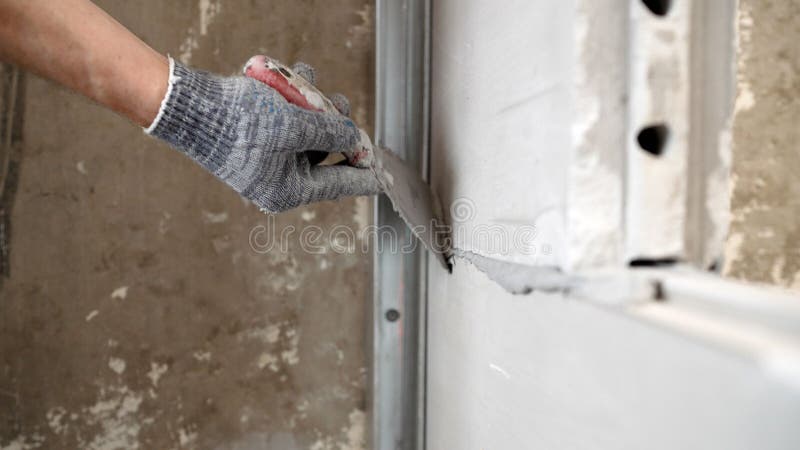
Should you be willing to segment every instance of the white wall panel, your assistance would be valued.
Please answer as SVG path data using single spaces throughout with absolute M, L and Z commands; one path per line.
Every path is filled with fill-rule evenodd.
M 432 8 L 431 182 L 454 217 L 455 247 L 505 261 L 563 268 L 568 278 L 602 266 L 626 281 L 628 257 L 684 257 L 703 264 L 713 258 L 703 249 L 715 247 L 725 224 L 686 222 L 705 219 L 707 206 L 700 188 L 687 189 L 674 168 L 686 169 L 689 152 L 725 152 L 719 144 L 729 92 L 720 87 L 714 122 L 705 121 L 715 139 L 698 138 L 705 128 L 686 129 L 704 120 L 690 120 L 687 79 L 690 48 L 685 27 L 673 35 L 673 43 L 681 46 L 677 98 L 658 97 L 676 107 L 669 111 L 631 108 L 631 77 L 642 77 L 639 95 L 654 99 L 647 71 L 631 71 L 629 56 L 642 42 L 630 42 L 642 2 L 623 0 L 435 1 Z M 730 314 L 743 299 L 749 308 L 761 292 L 697 281 L 715 296 L 713 308 L 704 299 L 682 302 L 692 292 L 671 281 L 657 282 L 664 274 L 637 271 L 649 289 L 660 298 L 625 298 L 626 290 L 611 292 L 614 282 L 584 289 L 592 301 L 553 294 L 510 295 L 467 262 L 458 259 L 452 276 L 431 263 L 428 271 L 427 449 L 800 449 L 800 344 L 796 328 L 775 323 L 800 323 L 800 312 L 772 314 L 771 303 Z M 648 172 L 627 173 L 641 155 L 628 159 L 637 128 L 652 121 L 672 120 L 673 114 L 680 119 L 672 155 L 683 159 L 667 170 L 676 198 L 665 194 Z M 508 233 L 529 225 L 536 228 L 535 251 L 489 248 L 477 236 L 488 227 Z M 702 29 L 703 21 L 687 17 L 702 8 L 708 16 L 723 17 L 713 29 L 717 36 L 704 42 L 726 47 L 733 2 L 718 2 L 719 15 L 686 0 L 676 0 L 685 25 Z M 725 64 L 694 66 L 693 76 L 719 69 L 718 85 L 727 85 Z M 702 181 L 722 165 L 717 155 L 696 172 Z M 653 189 L 651 197 L 638 195 L 630 180 Z M 703 53 L 729 61 L 731 54 L 705 47 Z M 628 240 L 626 227 L 642 227 Z M 668 35 L 650 37 L 667 46 Z M 712 181 L 725 184 L 724 175 Z
M 430 178 L 447 206 L 455 203 L 464 206 L 465 214 L 455 221 L 455 243 L 458 248 L 513 261 L 539 265 L 559 265 L 564 262 L 564 222 L 567 170 L 571 144 L 572 88 L 571 28 L 565 26 L 573 17 L 571 1 L 549 1 L 512 0 L 500 2 L 436 1 L 433 6 L 432 71 L 432 156 L 435 175 Z M 529 251 L 515 248 L 491 248 L 479 238 L 489 225 L 513 234 L 520 226 L 534 226 L 538 235 Z
M 695 339 L 679 332 L 641 319 L 639 314 L 629 314 L 557 295 L 511 296 L 468 264 L 459 264 L 449 277 L 432 264 L 429 296 L 427 441 L 429 450 L 550 449 L 800 449 L 800 389 L 789 378 L 768 370 L 756 360 L 733 349 Z M 650 305 L 640 311 L 652 311 Z

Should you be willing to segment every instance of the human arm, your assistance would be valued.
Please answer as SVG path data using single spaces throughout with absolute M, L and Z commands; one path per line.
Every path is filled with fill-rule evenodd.
M 223 77 L 190 68 L 160 55 L 88 0 L 0 0 L 0 58 L 71 88 L 118 112 L 144 127 L 149 134 L 169 143 L 266 211 L 277 212 L 315 201 L 336 199 L 344 196 L 376 194 L 381 189 L 370 170 L 344 166 L 321 167 L 309 163 L 308 151 L 337 152 L 354 148 L 360 136 L 353 122 L 341 115 L 303 110 L 289 103 L 276 91 L 254 80 L 243 77 Z
M 145 127 L 155 118 L 167 87 L 168 59 L 151 48 L 92 2 L 85 0 L 0 0 L 0 59 L 12 63 L 38 75 L 52 80 L 86 96 Z

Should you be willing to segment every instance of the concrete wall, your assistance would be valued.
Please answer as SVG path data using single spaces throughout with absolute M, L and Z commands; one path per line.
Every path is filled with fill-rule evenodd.
M 26 75 L 19 105 L 22 133 L 16 141 L 16 194 L 11 215 L 9 274 L 0 287 L 0 448 L 50 448 L 145 449 L 196 448 L 356 449 L 365 447 L 365 306 L 369 291 L 369 257 L 359 254 L 305 254 L 292 239 L 288 252 L 255 253 L 248 244 L 251 228 L 267 224 L 265 216 L 186 158 L 144 135 L 141 129 L 52 84 Z M 289 62 L 300 59 L 316 65 L 322 90 L 337 89 L 350 97 L 357 122 L 371 124 L 373 8 L 369 0 L 326 1 L 259 0 L 240 2 L 197 0 L 135 2 L 106 0 L 97 3 L 161 52 L 167 52 L 192 65 L 225 74 L 235 74 L 250 55 L 263 52 Z M 338 224 L 361 226 L 370 220 L 369 202 L 364 198 L 312 206 L 277 216 L 274 227 L 316 224 L 326 231 Z
M 726 249 L 725 275 L 741 279 L 776 284 L 800 290 L 800 147 L 800 22 L 800 2 L 780 0 L 740 0 L 739 25 L 738 92 L 733 138 L 732 223 Z

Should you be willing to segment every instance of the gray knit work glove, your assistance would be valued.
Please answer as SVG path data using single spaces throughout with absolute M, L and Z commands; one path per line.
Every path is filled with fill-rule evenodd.
M 289 103 L 275 90 L 256 80 L 244 77 L 223 77 L 188 68 L 170 58 L 170 84 L 158 115 L 146 132 L 165 141 L 188 156 L 266 212 L 281 212 L 301 205 L 324 200 L 332 200 L 347 196 L 378 194 L 381 188 L 371 170 L 344 166 L 315 166 L 310 163 L 306 151 L 338 152 L 355 148 L 360 133 L 352 121 L 341 115 L 305 110 Z

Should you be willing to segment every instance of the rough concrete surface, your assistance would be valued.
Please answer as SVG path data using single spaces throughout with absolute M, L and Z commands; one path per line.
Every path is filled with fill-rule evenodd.
M 733 135 L 733 161 L 732 220 L 730 234 L 726 245 L 724 273 L 729 276 L 754 281 L 772 283 L 800 290 L 800 169 L 800 62 L 800 0 L 740 0 L 739 20 L 738 90 Z
M 252 228 L 265 224 L 278 229 L 314 224 L 326 232 L 338 225 L 361 226 L 369 220 L 369 202 L 365 198 L 316 205 L 279 215 L 271 225 L 259 211 L 182 155 L 145 136 L 138 127 L 51 83 L 26 74 L 18 188 L 11 216 L 10 275 L 0 285 L 0 448 L 95 449 L 296 449 L 356 449 L 365 447 L 365 310 L 370 284 L 368 255 L 336 253 L 323 235 L 323 254 L 310 254 L 299 249 L 299 239 L 288 239 L 288 251 L 255 252 L 248 243 Z M 106 0 L 97 3 L 159 51 L 167 52 L 196 67 L 234 75 L 251 54 L 265 53 L 288 62 L 301 59 L 316 65 L 322 90 L 339 90 L 350 97 L 357 122 L 371 125 L 373 5 L 369 0 L 324 1 L 260 0 L 243 1 L 185 0 L 167 2 Z

